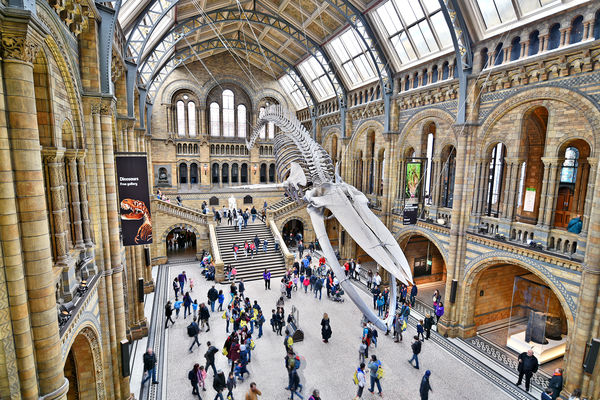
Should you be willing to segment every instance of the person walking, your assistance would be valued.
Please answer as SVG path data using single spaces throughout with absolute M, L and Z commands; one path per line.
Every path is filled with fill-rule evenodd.
M 358 368 L 357 367 L 355 382 L 358 385 L 356 397 L 355 395 L 354 400 L 358 400 L 358 399 L 362 398 L 363 391 L 366 384 L 366 376 L 364 371 L 365 367 L 365 363 L 363 361 Z
M 528 392 L 530 388 L 530 381 L 534 373 L 537 372 L 539 364 L 538 360 L 533 354 L 533 350 L 529 349 L 528 351 L 520 354 L 518 358 L 518 365 L 517 369 L 519 373 L 518 381 L 515 385 L 520 386 L 524 375 L 525 377 L 525 390 Z
M 168 326 L 169 320 L 173 326 L 175 322 L 172 318 L 173 309 L 171 305 L 171 301 L 168 301 L 166 305 L 165 306 L 165 316 L 166 320 L 165 325 L 165 329 L 169 327 Z
M 328 341 L 330 338 L 332 334 L 331 326 L 330 325 L 330 321 L 327 313 L 324 313 L 323 316 L 321 323 L 321 332 L 323 340 L 324 343 L 328 343 Z
M 310 398 L 307 400 L 321 400 L 320 394 L 319 390 L 317 390 L 315 389 L 312 394 Z
M 302 242 L 301 239 L 298 243 L 297 250 L 298 250 L 299 258 L 300 259 L 302 259 L 304 250 L 304 247 Z
M 294 396 L 294 394 L 301 399 L 303 399 L 303 396 L 298 392 L 301 392 L 303 387 L 301 383 L 300 382 L 300 378 L 297 372 L 297 369 L 293 369 L 291 375 L 290 397 L 290 400 L 293 400 Z
M 242 278 L 238 284 L 238 288 L 240 297 L 242 299 L 244 299 L 245 285 Z
M 236 383 L 236 379 L 233 373 L 230 373 L 226 384 L 228 391 L 226 398 L 229 400 L 234 400 L 233 391 L 233 389 L 237 386 Z
M 184 287 L 186 281 L 187 283 L 187 278 L 186 273 L 185 271 L 181 271 L 183 272 L 178 275 L 179 287 L 182 294 L 184 291 Z
M 359 348 L 359 362 L 364 364 L 365 358 L 367 355 L 367 344 L 365 339 L 362 339 Z
M 200 396 L 198 384 L 199 382 L 198 373 L 200 365 L 197 363 L 193 365 L 193 369 L 188 372 L 188 379 L 189 379 L 192 386 L 192 395 L 197 395 L 200 400 L 202 400 L 201 396 Z
M 417 337 L 421 338 L 421 342 L 425 340 L 424 331 L 424 322 L 423 320 L 419 320 L 418 324 L 416 326 L 417 333 Z
M 223 311 L 223 305 L 225 298 L 224 294 L 222 290 L 220 290 L 219 289 L 217 298 L 219 304 L 218 311 L 221 312 Z
M 266 253 L 267 253 L 268 249 L 268 240 L 266 239 L 264 239 L 263 244 L 263 252 Z
M 214 285 L 209 290 L 207 293 L 207 297 L 211 308 L 211 312 L 215 311 L 214 307 L 215 307 L 216 300 L 217 300 L 219 296 L 219 292 L 216 289 Z
M 175 300 L 178 300 L 179 286 L 179 282 L 177 278 L 178 277 L 175 277 L 172 284 L 174 293 L 175 295 Z
M 252 382 L 248 391 L 245 396 L 245 400 L 258 400 L 258 396 L 262 395 L 261 391 L 256 387 L 256 383 Z
M 369 392 L 374 393 L 375 384 L 377 386 L 378 392 L 380 397 L 383 397 L 380 381 L 378 375 L 378 371 L 381 366 L 381 362 L 377 359 L 376 355 L 371 355 L 371 360 L 368 365 L 370 372 L 370 385 Z
M 398 342 L 402 341 L 403 338 L 402 333 L 406 327 L 405 321 L 403 317 L 400 313 L 397 312 L 394 321 L 394 342 Z
M 548 387 L 552 389 L 553 390 L 552 395 L 552 400 L 556 400 L 560 394 L 561 390 L 562 392 L 563 384 L 562 369 L 558 368 L 554 370 L 554 373 L 551 379 L 549 380 Z
M 411 345 L 411 347 L 413 354 L 412 358 L 407 361 L 412 365 L 412 362 L 415 361 L 415 365 L 413 366 L 415 369 L 419 369 L 418 353 L 419 355 L 421 351 L 421 342 L 418 338 L 418 336 L 414 336 L 413 339 L 414 339 Z
M 267 269 L 265 269 L 263 273 L 263 278 L 265 286 L 265 290 L 270 290 L 271 272 Z
M 201 303 L 200 306 L 200 310 L 199 314 L 202 330 L 206 324 L 206 328 L 207 326 L 206 332 L 210 332 L 210 327 L 209 323 L 210 313 L 207 306 L 203 303 Z
M 258 328 L 258 338 L 261 338 L 263 335 L 263 325 L 265 321 L 264 314 L 263 316 L 262 310 L 259 310 L 257 315 L 256 318 L 256 324 Z
M 143 357 L 143 361 L 144 377 L 142 381 L 143 386 L 151 377 L 152 381 L 152 384 L 156 384 L 160 383 L 156 379 L 156 369 L 157 359 L 154 353 L 152 348 L 148 348 L 146 353 L 144 353 Z
M 234 260 L 237 260 L 237 254 L 239 250 L 239 248 L 237 244 L 235 242 L 232 246 L 233 256 L 234 254 Z
M 440 323 L 439 322 L 439 319 L 443 316 L 444 312 L 444 306 L 442 302 L 440 301 L 436 307 L 435 310 L 436 320 L 436 324 Z
M 430 370 L 427 370 L 424 375 L 421 382 L 419 391 L 421 400 L 428 400 L 429 392 L 433 390 L 432 389 L 429 380 L 431 374 Z
M 418 293 L 418 288 L 416 284 L 413 284 L 410 294 L 410 301 L 411 307 L 413 307 L 414 309 L 415 301 L 416 297 Z
M 189 292 L 186 292 L 183 298 L 184 314 L 184 318 L 185 320 L 188 313 L 191 317 L 191 310 L 192 300 L 190 295 Z
M 213 371 L 216 376 L 217 372 L 215 365 L 215 354 L 219 351 L 216 347 L 212 345 L 210 341 L 209 340 L 206 344 L 208 348 L 204 355 L 205 360 L 206 359 L 205 369 L 207 372 L 209 367 L 212 367 Z
M 193 320 L 187 328 L 188 334 L 189 336 L 194 338 L 194 340 L 191 345 L 188 352 L 192 353 L 194 344 L 197 344 L 198 347 L 200 347 L 200 343 L 198 339 L 198 335 L 200 331 L 200 328 L 199 328 L 195 318 Z
M 226 382 L 225 376 L 223 372 L 219 370 L 217 374 L 215 374 L 213 381 L 213 388 L 217 393 L 215 396 L 214 400 L 218 398 L 221 400 L 224 400 L 222 393 L 225 388 L 227 387 Z

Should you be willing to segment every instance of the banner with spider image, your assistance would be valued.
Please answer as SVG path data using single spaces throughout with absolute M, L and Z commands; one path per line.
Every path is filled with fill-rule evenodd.
M 152 243 L 152 223 L 150 211 L 150 202 L 148 180 L 147 158 L 145 153 L 116 153 L 117 182 L 119 197 L 119 202 L 122 238 L 124 246 L 143 245 Z

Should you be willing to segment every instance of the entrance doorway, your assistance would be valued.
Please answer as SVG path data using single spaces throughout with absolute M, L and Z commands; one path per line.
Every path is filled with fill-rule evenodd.
M 64 367 L 64 375 L 69 381 L 69 388 L 67 394 L 67 400 L 93 400 L 97 399 L 98 390 L 97 385 L 98 380 L 96 376 L 97 369 L 94 364 L 94 356 L 90 342 L 84 333 L 79 333 L 75 339 L 67 356 Z
M 304 227 L 302 221 L 295 219 L 287 221 L 282 230 L 282 237 L 289 248 L 296 246 L 299 239 L 304 240 Z
M 196 254 L 196 237 L 195 233 L 184 228 L 175 228 L 166 236 L 167 257 L 169 260 L 185 258 L 195 258 Z

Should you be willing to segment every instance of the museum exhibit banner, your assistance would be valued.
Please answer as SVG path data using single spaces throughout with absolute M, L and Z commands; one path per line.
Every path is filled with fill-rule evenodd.
M 145 153 L 116 153 L 116 165 L 120 210 L 120 214 L 122 233 L 123 246 L 143 245 L 152 243 L 152 224 L 150 210 L 150 202 L 148 180 L 147 158 Z
M 422 166 L 420 162 L 410 162 L 406 164 L 406 179 L 405 192 L 408 197 L 412 199 L 419 197 L 419 190 L 421 178 L 421 166 Z

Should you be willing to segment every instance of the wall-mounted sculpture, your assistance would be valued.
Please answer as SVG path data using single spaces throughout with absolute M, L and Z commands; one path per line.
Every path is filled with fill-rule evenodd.
M 324 210 L 328 209 L 360 247 L 391 275 L 390 282 L 391 289 L 390 310 L 395 310 L 397 297 L 396 278 L 405 284 L 412 283 L 411 269 L 396 240 L 379 218 L 369 210 L 367 197 L 354 187 L 344 182 L 335 170 L 329 154 L 317 143 L 311 137 L 292 112 L 278 105 L 272 105 L 266 109 L 258 121 L 247 144 L 249 149 L 253 146 L 263 126 L 271 121 L 282 130 L 274 139 L 277 175 L 282 183 L 270 186 L 283 187 L 288 195 L 297 202 L 306 204 L 318 241 L 333 271 L 340 280 L 343 289 L 366 317 L 379 328 L 384 330 L 392 324 L 393 311 L 386 320 L 379 318 L 360 296 L 355 287 L 350 281 L 342 279 L 345 274 L 337 259 L 327 235 L 324 220 Z

